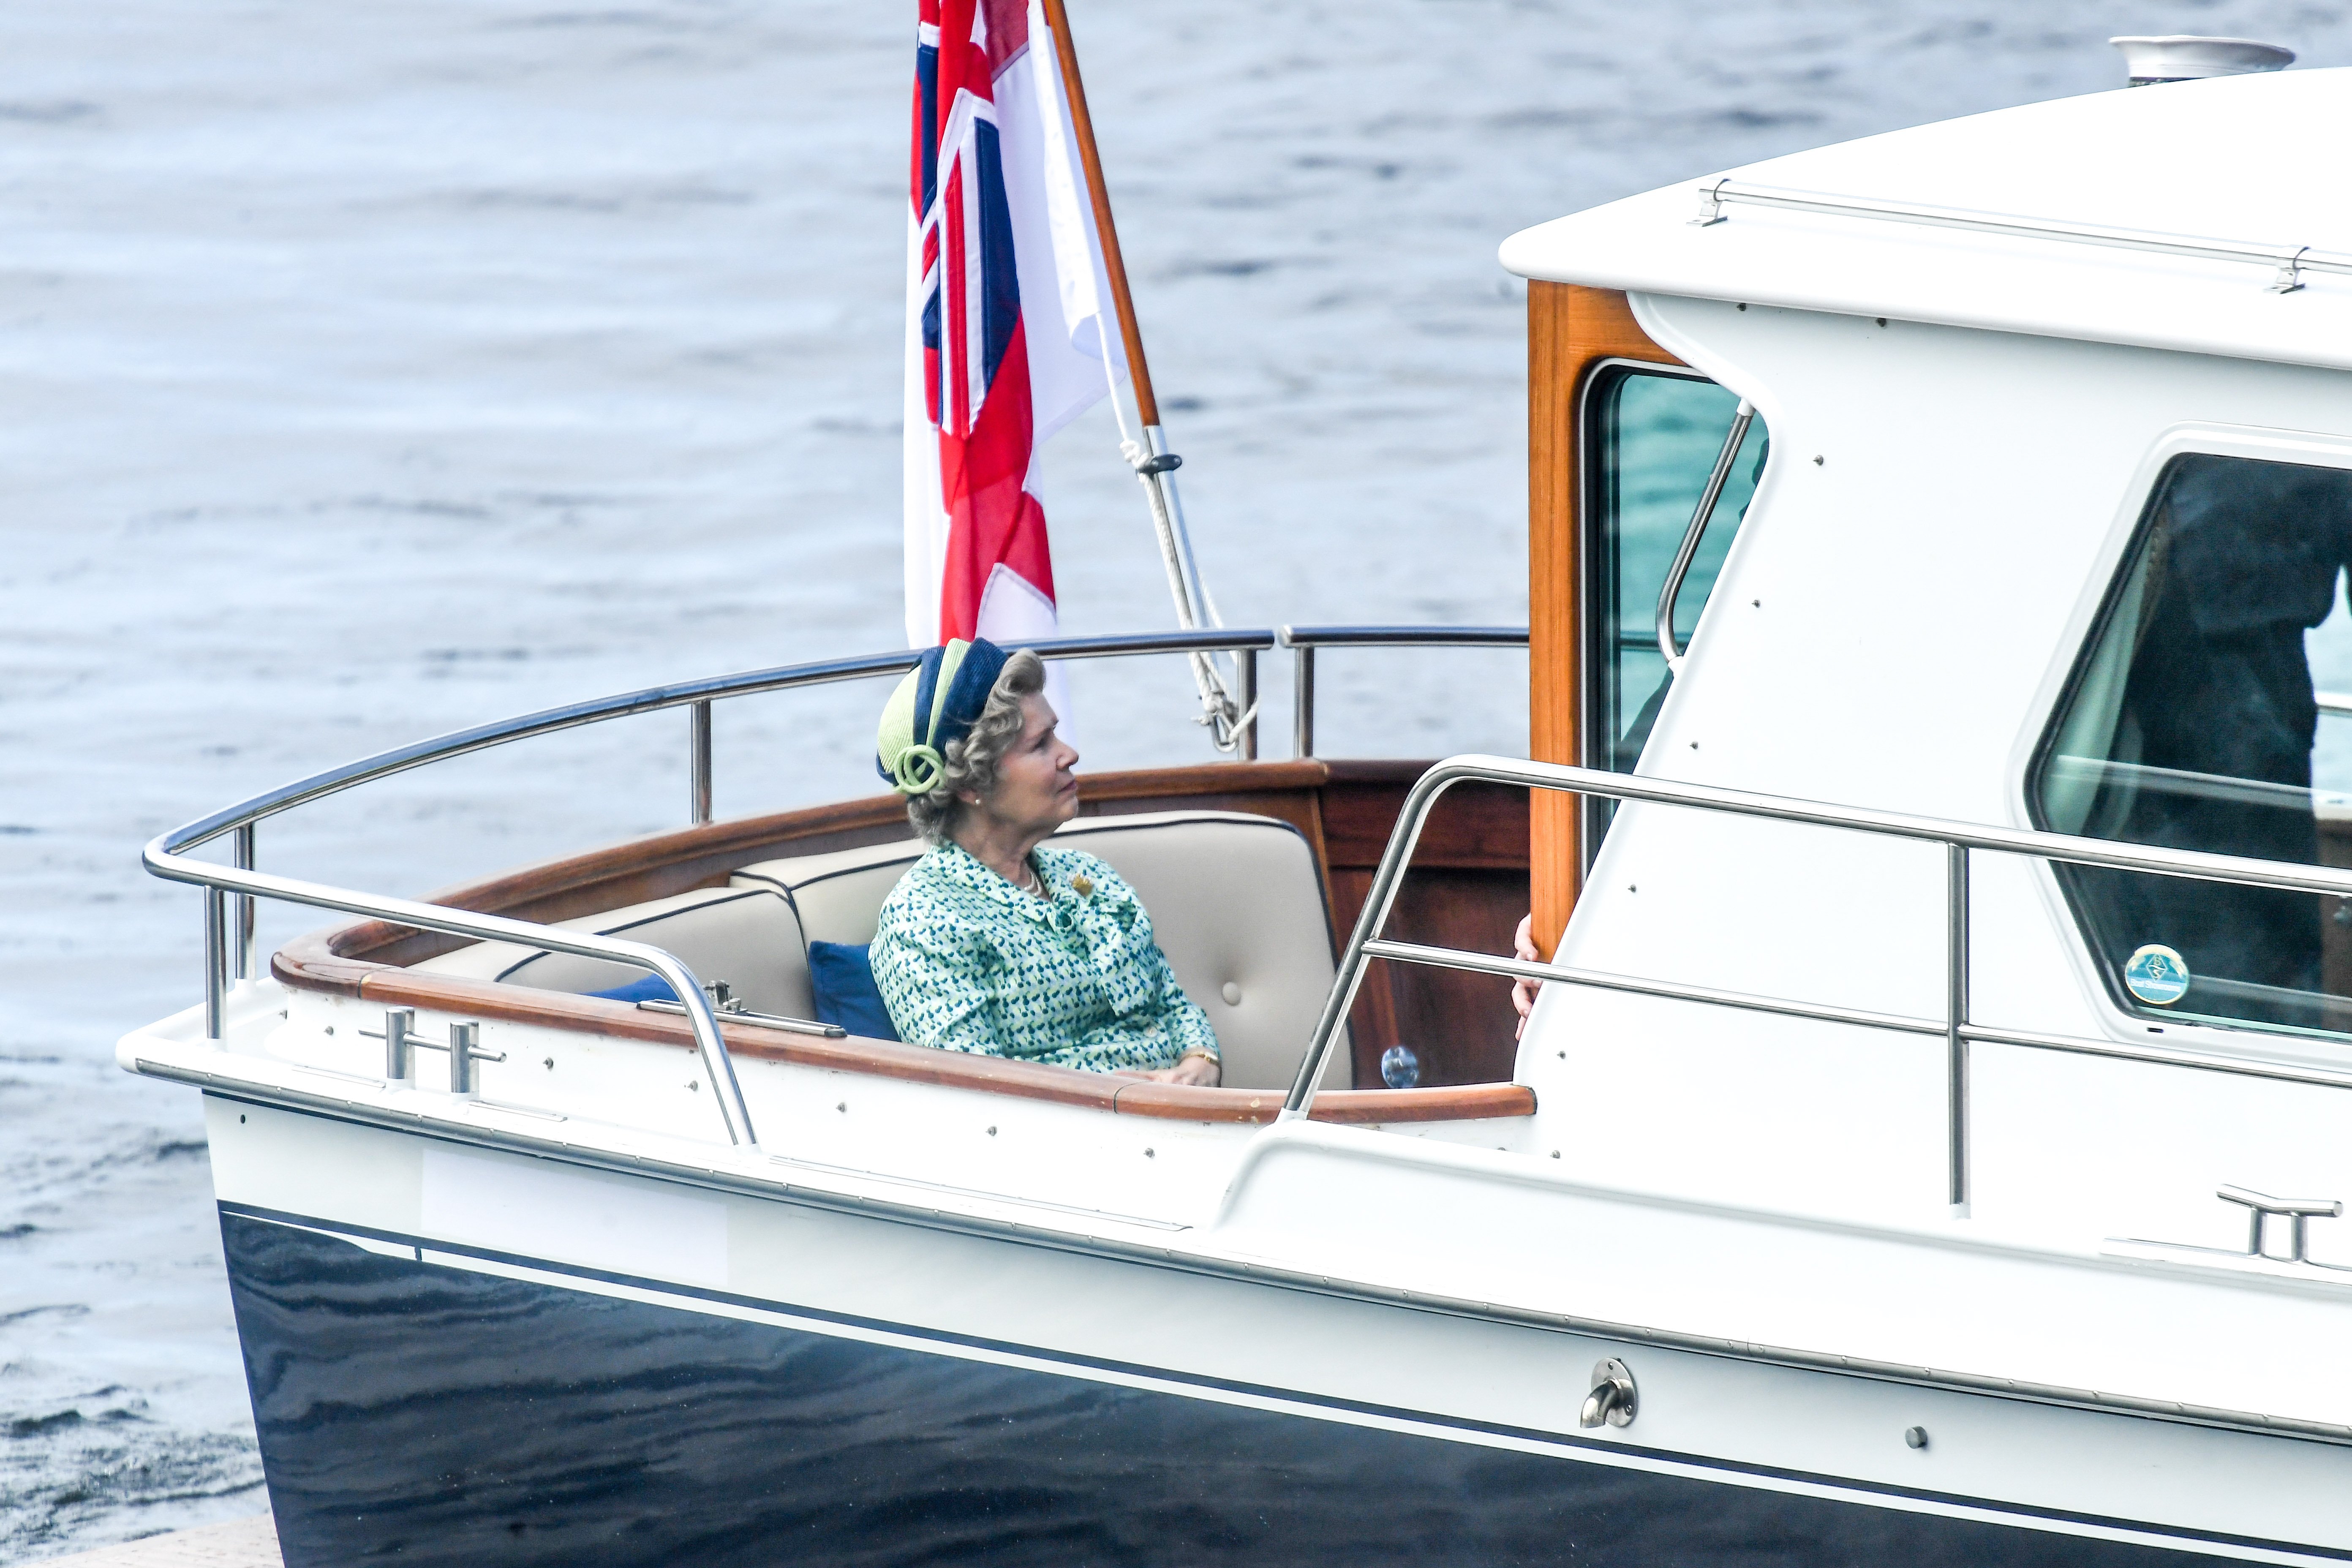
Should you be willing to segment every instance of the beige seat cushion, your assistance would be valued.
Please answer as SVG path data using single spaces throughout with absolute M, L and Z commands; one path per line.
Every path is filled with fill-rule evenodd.
M 650 943 L 674 952 L 706 984 L 722 981 L 751 1009 L 798 1017 L 812 1016 L 813 1000 L 806 965 L 805 940 L 790 900 L 771 889 L 752 885 L 698 890 L 556 924 L 564 929 L 589 931 Z M 647 972 L 634 966 L 509 943 L 477 943 L 417 964 L 420 971 L 497 981 L 575 994 L 609 989 L 646 977 Z
M 1193 811 L 1084 817 L 1065 826 L 1054 841 L 1099 856 L 1129 881 L 1151 914 L 1157 937 L 1187 994 L 1206 1011 L 1217 1034 L 1229 1087 L 1287 1089 L 1333 981 L 1329 921 L 1311 847 L 1296 829 L 1277 819 L 1244 814 Z M 808 939 L 856 944 L 871 942 L 880 903 L 923 851 L 919 842 L 911 841 L 753 864 L 734 873 L 737 888 L 772 889 L 791 900 Z M 1349 1054 L 1344 1035 L 1332 1054 L 1325 1086 L 1345 1088 L 1349 1080 Z
M 740 868 L 731 878 L 733 887 L 771 889 L 791 901 L 806 939 L 855 945 L 869 944 L 876 933 L 879 908 L 892 889 L 926 850 L 920 840 L 907 839 L 873 847 L 761 862 Z

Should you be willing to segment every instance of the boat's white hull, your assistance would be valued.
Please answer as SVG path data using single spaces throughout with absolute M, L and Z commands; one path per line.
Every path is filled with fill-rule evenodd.
M 289 1568 L 363 1560 L 591 1563 L 2153 1563 L 2188 1552 L 2261 1562 L 2342 1561 L 2352 1540 L 2340 1500 L 2352 1454 L 2343 1447 L 1583 1333 L 1525 1311 L 1449 1310 L 1286 1269 L 1209 1265 L 1170 1231 L 1165 1249 L 973 1221 L 967 1205 L 878 1205 L 805 1186 L 771 1196 L 477 1145 L 218 1092 L 207 1098 L 229 1268 L 272 1499 Z M 1596 1361 L 1621 1356 L 1640 1381 L 1641 1414 L 1627 1429 L 1576 1424 Z

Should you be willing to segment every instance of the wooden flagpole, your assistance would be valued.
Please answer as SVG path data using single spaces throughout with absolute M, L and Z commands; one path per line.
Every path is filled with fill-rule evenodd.
M 1066 0 L 1041 0 L 1057 59 L 1118 322 L 1139 424 L 1140 447 L 1129 455 L 1147 494 L 1180 624 L 1188 629 L 1199 626 L 1208 600 L 1193 563 L 1172 472 L 1181 460 L 1168 451 L 1068 19 Z M 1208 655 L 1190 655 L 1206 723 L 1217 746 L 1248 759 L 1255 753 L 1255 703 L 1246 710 L 1235 699 Z

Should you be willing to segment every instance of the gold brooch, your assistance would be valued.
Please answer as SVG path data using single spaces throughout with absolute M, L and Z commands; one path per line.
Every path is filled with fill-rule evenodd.
M 1073 877 L 1070 884 L 1074 891 L 1083 898 L 1090 896 L 1094 889 L 1092 879 L 1082 873 Z

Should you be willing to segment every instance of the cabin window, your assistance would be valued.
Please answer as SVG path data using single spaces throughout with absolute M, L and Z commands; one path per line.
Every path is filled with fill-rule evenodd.
M 2030 775 L 2028 798 L 2036 825 L 2054 832 L 2307 864 L 2352 865 L 2352 720 L 2320 706 L 2352 686 L 2352 631 L 2341 580 L 2352 552 L 2352 471 L 2231 457 L 2187 454 L 2168 464 L 2148 501 L 2136 541 Z M 2342 1034 L 2352 1030 L 2352 900 L 2096 868 L 2059 867 L 2059 878 L 2119 1005 L 2140 1015 Z
M 1655 623 L 1658 595 L 1733 424 L 1738 397 L 1705 377 L 1656 366 L 1617 364 L 1601 370 L 1585 399 L 1584 450 L 1592 456 L 1587 466 L 1584 624 L 1588 629 L 1585 756 L 1590 766 L 1633 772 L 1672 679 L 1658 643 Z M 1752 421 L 1678 595 L 1674 626 L 1677 645 L 1686 648 L 1762 471 L 1769 440 L 1761 417 Z M 1594 803 L 1598 817 L 1587 840 L 1596 845 L 1609 803 Z

